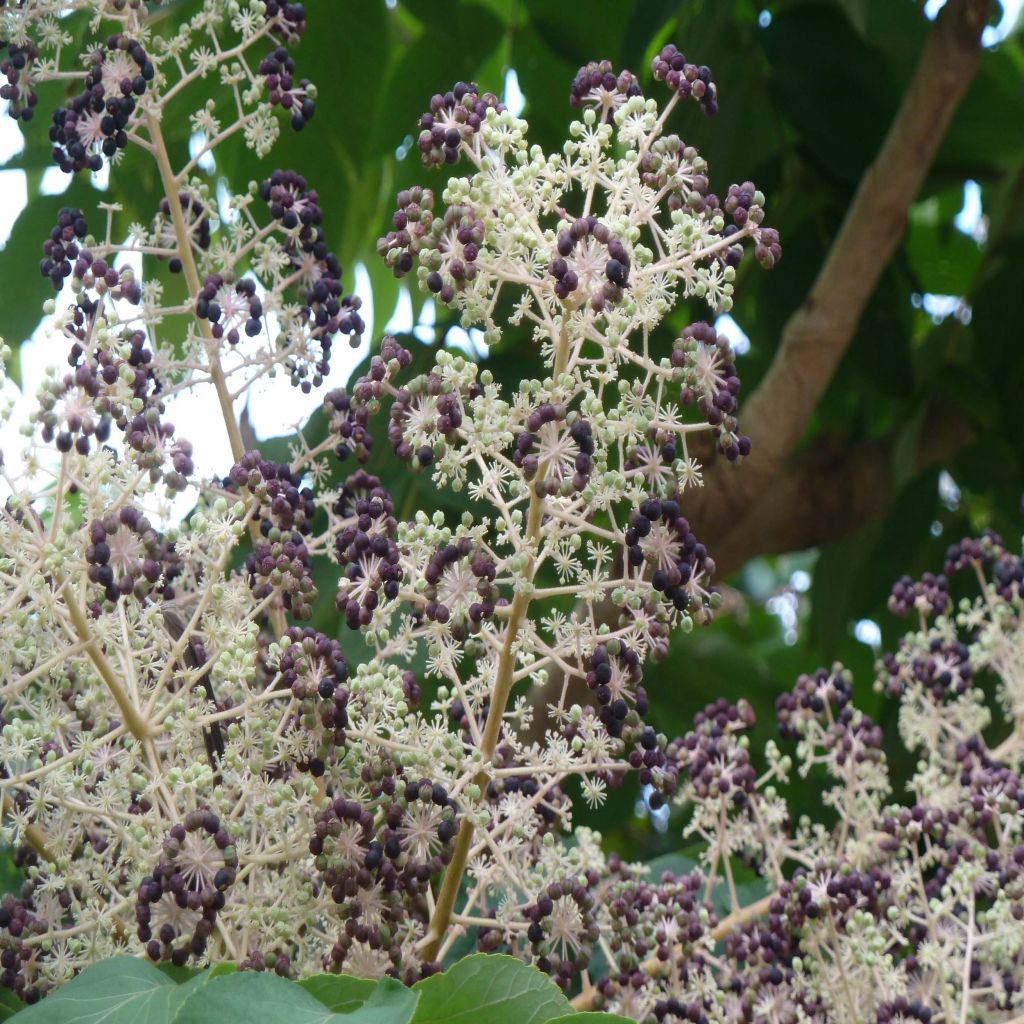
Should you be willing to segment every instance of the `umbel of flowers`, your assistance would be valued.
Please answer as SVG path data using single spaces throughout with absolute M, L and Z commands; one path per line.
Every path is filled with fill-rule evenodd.
M 994 1021 L 1021 1009 L 1022 731 L 1021 561 L 993 537 L 955 549 L 946 572 L 976 572 L 981 596 L 955 605 L 946 578 L 899 582 L 893 609 L 918 613 L 920 626 L 880 668 L 880 685 L 900 702 L 903 742 L 922 753 L 909 804 L 892 807 L 879 729 L 854 708 L 850 678 L 839 668 L 802 678 L 778 703 L 780 745 L 750 751 L 751 708 L 721 701 L 700 712 L 687 736 L 666 737 L 651 718 L 643 670 L 665 653 L 671 633 L 712 619 L 714 562 L 685 515 L 705 454 L 740 463 L 752 449 L 738 422 L 740 381 L 729 341 L 701 319 L 660 348 L 653 334 L 680 301 L 727 311 L 744 250 L 770 268 L 782 253 L 752 182 L 713 192 L 708 164 L 674 132 L 688 100 L 713 115 L 719 102 L 711 72 L 668 45 L 655 57 L 650 98 L 636 75 L 595 62 L 567 84 L 577 116 L 557 153 L 529 145 L 527 124 L 471 83 L 434 96 L 420 122 L 419 148 L 433 183 L 402 190 L 379 256 L 495 344 L 509 330 L 528 334 L 544 363 L 543 376 L 502 387 L 485 367 L 442 349 L 427 368 L 394 338 L 383 338 L 359 379 L 324 396 L 325 439 L 298 438 L 286 463 L 244 448 L 232 402 L 259 378 L 282 374 L 307 392 L 324 382 L 338 335 L 359 343 L 359 301 L 346 295 L 315 182 L 281 169 L 215 203 L 199 160 L 234 135 L 265 157 L 286 125 L 301 131 L 316 114 L 316 86 L 299 77 L 307 11 L 279 0 L 208 0 L 172 34 L 161 36 L 138 0 L 33 0 L 0 7 L 5 99 L 30 132 L 42 82 L 60 77 L 70 98 L 48 122 L 55 163 L 70 175 L 110 163 L 115 197 L 123 160 L 153 160 L 165 193 L 144 223 L 122 224 L 116 207 L 64 210 L 40 246 L 53 344 L 68 361 L 41 386 L 22 452 L 9 454 L 0 520 L 0 838 L 16 847 L 27 882 L 0 905 L 0 982 L 31 1003 L 93 960 L 121 952 L 184 965 L 220 961 L 297 977 L 326 970 L 412 981 L 441 969 L 462 935 L 533 962 L 583 1003 L 650 1021 Z M 692 874 L 659 878 L 604 852 L 569 793 L 593 807 L 633 775 L 652 803 L 687 807 L 685 830 L 705 851 Z M 472 510 L 455 521 L 421 509 L 403 513 L 364 463 L 375 446 L 441 486 L 466 491 Z M 197 391 L 222 413 L 234 461 L 206 480 L 171 417 L 177 394 Z M 792 821 L 778 788 L 794 770 L 826 779 L 822 822 Z M 206 141 L 175 167 L 162 126 L 182 117 Z M 762 874 L 766 895 L 744 907 L 733 875 L 741 860 Z M 982 739 L 992 717 L 978 678 L 999 680 L 1000 745 Z M 324 559 L 337 565 L 337 591 L 319 594 L 313 570 Z M 360 664 L 346 658 L 340 637 L 357 630 L 370 653 Z M 195 510 L 175 523 L 167 499 L 182 491 Z M 324 606 L 336 625 L 327 635 L 305 624 Z M 79 20 L 89 41 L 81 54 L 72 45 Z M 716 915 L 711 899 L 724 891 L 730 912 Z

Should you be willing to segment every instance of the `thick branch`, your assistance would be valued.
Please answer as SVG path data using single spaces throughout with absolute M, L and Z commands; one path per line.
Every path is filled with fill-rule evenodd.
M 180 260 L 189 292 L 189 303 L 194 303 L 202 288 L 175 176 L 171 166 L 158 115 L 148 111 L 146 121 L 171 216 Z M 210 376 L 214 384 L 234 461 L 239 462 L 245 453 L 239 426 L 219 354 L 217 342 L 213 339 L 208 322 L 197 317 L 197 323 L 205 343 L 210 365 Z M 271 622 L 278 637 L 283 635 L 287 627 L 285 611 L 278 601 L 271 607 Z M 253 517 L 249 523 L 250 534 L 254 545 L 261 540 L 257 518 Z
M 937 17 L 896 116 L 876 158 L 863 177 L 832 248 L 808 296 L 787 322 L 774 361 L 744 410 L 744 425 L 754 442 L 754 452 L 735 475 L 721 460 L 706 477 L 706 485 L 686 511 L 702 539 L 713 545 L 721 535 L 721 526 L 734 520 L 771 489 L 781 466 L 795 449 L 856 330 L 860 318 L 904 232 L 908 209 L 923 183 L 950 122 L 977 69 L 980 55 L 980 34 L 992 10 L 992 0 L 949 0 Z
M 793 461 L 774 481 L 771 490 L 754 503 L 716 544 L 713 552 L 720 580 L 757 555 L 783 553 L 824 545 L 850 535 L 885 516 L 899 488 L 895 463 L 897 436 L 889 436 L 851 447 L 836 438 L 824 435 Z M 974 441 L 974 434 L 965 412 L 938 401 L 929 407 L 919 429 L 912 471 L 915 475 L 947 461 Z
M 41 858 L 50 863 L 55 864 L 56 858 L 47 845 L 47 838 L 42 829 L 37 824 L 28 824 L 23 830 L 22 835 L 25 842 L 36 851 Z M 3 817 L 7 817 L 15 813 L 15 803 L 8 794 L 4 793 L 2 797 L 2 811 Z
M 483 790 L 489 779 L 489 767 L 499 740 L 503 717 L 514 684 L 515 644 L 532 599 L 527 592 L 521 591 L 514 597 L 501 651 L 496 666 L 491 698 L 480 747 L 484 765 L 474 778 L 474 783 Z M 463 876 L 466 869 L 474 831 L 474 823 L 466 815 L 457 835 L 452 857 L 448 865 L 426 935 L 418 948 L 424 960 L 435 960 L 449 926 Z M 545 501 L 544 496 L 532 489 L 527 520 L 526 541 L 528 546 L 539 544 Z M 555 380 L 564 371 L 569 349 L 567 333 L 563 330 L 556 345 L 554 372 Z M 536 558 L 532 557 L 523 575 L 532 584 L 536 568 Z M 544 479 L 545 462 L 538 468 L 538 479 Z
M 77 636 L 85 645 L 85 649 L 94 667 L 118 705 L 126 726 L 136 739 L 143 741 L 151 735 L 150 723 L 135 704 L 122 685 L 91 628 L 85 615 L 79 606 L 76 597 L 70 584 L 64 584 L 62 590 L 69 618 Z

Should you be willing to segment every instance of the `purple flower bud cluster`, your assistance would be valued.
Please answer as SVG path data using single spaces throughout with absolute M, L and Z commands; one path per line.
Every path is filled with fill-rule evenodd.
M 259 185 L 258 194 L 267 205 L 272 217 L 281 224 L 287 234 L 284 245 L 290 259 L 294 282 L 301 289 L 306 321 L 311 336 L 319 342 L 322 357 L 313 364 L 314 376 L 312 381 L 307 380 L 308 370 L 304 365 L 292 365 L 293 382 L 306 393 L 320 384 L 329 371 L 332 337 L 339 333 L 348 336 L 351 347 L 358 347 L 366 326 L 359 312 L 361 301 L 358 297 L 343 294 L 341 284 L 342 267 L 336 256 L 327 246 L 322 226 L 323 216 L 317 191 L 309 189 L 305 177 L 291 170 L 277 170 Z
M 432 167 L 456 163 L 459 157 L 460 145 L 478 132 L 488 110 L 504 111 L 505 107 L 493 93 L 480 94 L 475 83 L 460 82 L 455 84 L 452 90 L 443 94 L 436 94 L 431 98 L 429 111 L 421 116 L 419 124 L 420 132 L 417 143 L 425 166 Z
M 860 871 L 845 861 L 819 860 L 812 870 L 803 867 L 797 868 L 791 879 L 780 886 L 778 899 L 785 904 L 785 915 L 790 928 L 797 932 L 807 926 L 808 922 L 831 917 L 838 927 L 845 927 L 854 911 L 866 910 L 876 917 L 885 913 L 893 898 L 891 873 L 883 867 L 876 866 Z
M 755 184 L 748 180 L 739 185 L 735 184 L 730 185 L 725 199 L 722 204 L 722 208 L 732 219 L 733 223 L 738 230 L 745 227 L 748 222 L 759 225 L 763 219 L 764 212 L 760 204 L 761 199 Z
M 526 479 L 533 480 L 541 468 L 544 472 L 543 478 L 533 485 L 538 496 L 555 495 L 567 496 L 582 491 L 589 481 L 595 452 L 591 423 L 574 413 L 569 413 L 563 404 L 546 402 L 530 413 L 526 422 L 527 429 L 517 435 L 512 461 L 521 468 Z M 570 420 L 567 429 L 559 425 Z
M 116 513 L 111 513 L 91 523 L 89 529 L 90 543 L 87 548 L 88 578 L 103 589 L 106 600 L 113 603 L 130 594 L 142 599 L 167 578 L 169 567 L 177 561 L 172 549 L 152 526 L 148 518 L 133 505 L 125 505 Z
M 263 522 L 265 539 L 255 542 L 252 553 L 246 558 L 245 566 L 253 592 L 261 600 L 276 591 L 280 592 L 285 607 L 300 621 L 310 620 L 318 592 L 313 580 L 312 562 L 305 542 L 299 533 L 282 531 Z
M 750 454 L 751 438 L 738 434 L 739 425 L 735 414 L 738 406 L 737 399 L 741 386 L 735 363 L 736 358 L 727 337 L 705 321 L 688 325 L 673 343 L 671 359 L 672 365 L 680 369 L 682 378 L 680 400 L 684 406 L 696 404 L 706 421 L 711 425 L 719 447 L 731 462 Z
M 936 575 L 927 571 L 920 580 L 915 581 L 909 576 L 903 576 L 894 585 L 888 601 L 888 609 L 894 614 L 904 617 L 915 607 L 925 615 L 941 614 L 949 607 L 948 578 L 943 574 Z
M 932 636 L 925 650 L 920 650 L 917 645 L 901 641 L 895 653 L 886 653 L 881 660 L 880 675 L 883 688 L 889 697 L 898 698 L 908 686 L 919 686 L 937 703 L 943 703 L 964 695 L 973 685 L 974 670 L 970 660 L 970 651 L 967 645 L 955 639 L 951 641 Z
M 722 234 L 724 238 L 736 235 L 749 224 L 759 227 L 763 221 L 765 212 L 762 206 L 764 199 L 750 180 L 738 185 L 734 184 L 730 186 L 722 206 L 723 211 L 731 217 L 732 222 L 724 227 Z M 778 233 L 775 229 L 763 228 L 756 234 L 755 257 L 764 269 L 772 269 L 783 257 Z M 742 245 L 738 242 L 725 251 L 723 263 L 736 269 L 740 264 L 743 253 Z
M 64 279 L 71 275 L 73 262 L 79 258 L 80 248 L 78 243 L 86 237 L 89 229 L 82 209 L 65 207 L 60 209 L 56 225 L 49 238 L 43 244 L 44 257 L 40 264 L 40 274 L 50 279 L 56 291 L 63 287 Z
M 392 378 L 411 364 L 412 354 L 400 346 L 392 336 L 386 335 L 381 342 L 380 353 L 372 355 L 369 371 L 354 383 L 351 394 L 342 387 L 325 396 L 324 409 L 328 417 L 328 432 L 338 437 L 338 443 L 334 450 L 336 457 L 343 462 L 352 454 L 359 463 L 365 463 L 373 446 L 373 438 L 368 429 L 370 415 L 378 409 L 381 399 L 390 393 Z
M 911 1021 L 918 1021 L 922 1024 L 930 1024 L 934 1011 L 925 1004 L 919 1000 L 901 996 L 894 1000 L 885 1002 L 880 1005 L 876 1013 L 876 1024 L 891 1024 L 895 1022 L 899 1024 L 907 1024 Z
M 46 443 L 55 442 L 59 451 L 88 454 L 93 440 L 103 443 L 108 440 L 114 422 L 125 433 L 127 446 L 141 452 L 141 447 L 131 435 L 137 417 L 129 418 L 118 393 L 128 379 L 134 398 L 142 401 L 144 407 L 159 410 L 159 383 L 152 371 L 152 353 L 146 346 L 146 336 L 140 331 L 126 331 L 118 341 L 128 346 L 128 356 L 124 357 L 122 349 L 103 344 L 88 352 L 84 346 L 91 343 L 92 330 L 86 326 L 86 316 L 80 305 L 65 332 L 74 339 L 67 359 L 73 371 L 62 378 L 46 381 L 38 393 L 38 410 L 33 417 L 42 425 L 41 436 Z M 193 473 L 187 441 L 171 447 L 178 464 L 170 467 L 166 478 L 172 491 L 184 486 L 184 476 Z M 158 480 L 167 466 L 158 466 L 155 460 L 147 460 L 147 467 Z
M 193 957 L 202 957 L 215 926 L 218 912 L 226 905 L 225 893 L 235 881 L 238 862 L 232 839 L 216 814 L 207 809 L 188 812 L 183 822 L 172 826 L 164 842 L 161 856 L 151 875 L 144 877 L 138 887 L 135 912 L 138 939 L 146 945 L 147 955 L 154 961 L 169 961 L 180 967 Z
M 616 74 L 610 61 L 604 60 L 598 62 L 590 62 L 580 68 L 571 84 L 569 102 L 572 107 L 577 108 L 592 104 L 600 111 L 602 121 L 609 120 L 613 112 L 629 97 L 642 95 L 642 91 L 635 75 L 626 69 Z
M 1024 802 L 1024 789 L 1018 776 L 1011 770 L 997 765 L 981 766 L 985 759 L 969 754 L 968 761 L 974 758 L 976 768 L 964 772 L 962 804 L 945 809 L 918 802 L 911 807 L 893 808 L 881 822 L 880 848 L 895 859 L 912 859 L 920 848 L 928 860 L 929 870 L 922 880 L 923 892 L 928 899 L 941 899 L 943 887 L 959 864 L 973 862 L 997 876 L 1008 898 L 1019 901 L 1024 895 L 1024 844 L 1009 846 L 992 833 L 997 818 L 1007 812 L 1018 814 Z M 927 930 L 918 923 L 913 938 L 924 939 Z M 909 970 L 918 969 L 920 963 L 914 958 L 906 963 Z M 1020 905 L 1015 920 L 1024 920 L 1024 904 Z
M 686 145 L 677 135 L 666 135 L 657 139 L 642 156 L 641 163 L 644 184 L 656 191 L 667 191 L 666 203 L 670 211 L 686 209 L 694 213 L 701 213 L 708 209 L 718 209 L 718 198 L 711 192 L 706 162 L 695 147 Z
M 992 531 L 987 530 L 978 537 L 966 537 L 959 542 L 948 547 L 945 558 L 944 571 L 947 577 L 974 567 L 987 567 L 993 565 L 1006 550 L 1001 537 Z
M 235 486 L 247 488 L 260 504 L 260 537 L 246 561 L 250 584 L 257 597 L 264 598 L 276 591 L 281 593 L 286 607 L 301 621 L 312 617 L 313 603 L 318 595 L 312 576 L 312 562 L 304 537 L 311 532 L 315 506 L 311 489 L 301 486 L 301 477 L 288 467 L 264 460 L 258 449 L 247 453 L 230 471 L 229 482 Z
M 477 278 L 477 262 L 485 236 L 484 223 L 469 206 L 454 204 L 446 209 L 442 218 L 433 215 L 434 196 L 431 190 L 416 187 L 398 193 L 398 208 L 392 218 L 392 230 L 377 241 L 377 251 L 398 279 L 412 271 L 418 258 L 423 269 L 425 286 L 443 304 L 452 304 L 457 293 L 462 291 Z
M 651 976 L 641 969 L 642 962 L 654 956 L 664 965 L 678 964 L 682 970 L 702 961 L 699 946 L 708 929 L 717 922 L 713 907 L 701 895 L 705 879 L 697 872 L 678 875 L 665 871 L 657 881 L 635 877 L 632 872 L 619 867 L 620 879 L 613 876 L 602 898 L 607 905 L 610 928 L 607 944 L 615 956 L 609 972 L 596 983 L 602 1003 L 619 1000 L 625 1009 L 631 998 L 652 986 Z M 671 997 L 654 1001 L 653 1013 L 656 1020 L 676 1018 L 685 1021 L 707 1020 L 695 1004 Z
M 282 685 L 290 690 L 297 703 L 296 725 L 309 739 L 309 756 L 298 766 L 316 777 L 322 776 L 329 765 L 337 761 L 344 751 L 346 739 L 344 730 L 349 726 L 348 707 L 350 695 L 347 686 L 348 670 L 339 642 L 309 628 L 290 627 L 284 637 L 289 641 L 277 663 Z
M 323 966 L 340 972 L 356 945 L 370 948 L 390 960 L 388 973 L 399 975 L 401 925 L 408 921 L 425 921 L 428 915 L 425 892 L 431 878 L 449 862 L 460 822 L 458 806 L 442 784 L 425 779 L 409 780 L 398 775 L 393 764 L 365 764 L 362 774 L 372 798 L 368 804 L 338 796 L 317 817 L 309 846 L 316 867 L 339 910 L 344 926 Z M 436 967 L 428 963 L 425 971 L 431 974 Z
M 264 951 L 258 948 L 253 948 L 238 964 L 238 971 L 273 972 L 280 977 L 289 978 L 293 977 L 292 960 L 288 954 L 280 952 Z
M 262 320 L 263 310 L 261 301 L 256 295 L 256 282 L 246 277 L 236 282 L 232 288 L 219 273 L 206 277 L 202 289 L 196 299 L 195 308 L 197 317 L 210 322 L 213 338 L 220 339 L 226 337 L 230 344 L 235 345 L 240 341 L 240 328 L 249 337 L 255 337 L 263 330 Z
M 651 67 L 654 78 L 665 83 L 680 99 L 691 99 L 700 104 L 706 114 L 712 116 L 718 112 L 717 91 L 710 69 L 704 65 L 699 66 L 688 63 L 682 53 L 672 44 L 667 44 L 652 61 Z
M 54 442 L 61 453 L 68 453 L 73 449 L 84 455 L 90 451 L 92 440 L 102 443 L 109 439 L 112 423 L 111 413 L 107 403 L 101 399 L 101 380 L 94 367 L 86 365 L 76 369 L 75 373 L 66 375 L 60 382 L 52 382 L 40 388 L 38 418 L 42 425 L 41 436 L 46 443 Z
M 44 993 L 38 977 L 39 947 L 33 940 L 66 926 L 80 905 L 73 892 L 65 887 L 54 891 L 47 867 L 34 852 L 22 847 L 15 851 L 13 861 L 15 867 L 26 872 L 28 876 L 17 893 L 7 891 L 0 902 L 0 986 L 11 991 L 29 1006 L 38 1002 Z
M 310 88 L 312 83 L 307 79 L 295 80 L 295 63 L 286 48 L 282 46 L 277 48 L 263 59 L 259 65 L 258 72 L 264 79 L 271 105 L 280 106 L 291 115 L 291 127 L 300 132 L 315 114 L 316 105 Z
M 710 592 L 701 584 L 709 584 L 716 568 L 706 549 L 691 531 L 688 520 L 681 516 L 678 500 L 663 500 L 651 495 L 630 513 L 629 524 L 624 535 L 629 566 L 642 572 L 647 568 L 651 568 L 650 585 L 673 610 L 711 618 Z
M 99 308 L 101 300 L 104 295 L 136 305 L 141 301 L 141 287 L 130 268 L 118 270 L 79 245 L 85 239 L 88 230 L 83 212 L 77 208 L 62 208 L 59 213 L 57 224 L 43 245 L 44 256 L 40 263 L 40 274 L 49 279 L 56 290 L 60 290 L 69 276 L 78 285 L 76 303 L 85 316 L 92 316 Z M 97 298 L 90 298 L 88 290 L 95 291 Z
M 38 96 L 33 87 L 32 78 L 32 67 L 39 57 L 39 49 L 33 41 L 29 40 L 19 44 L 6 40 L 0 40 L 0 52 L 6 51 L 6 55 L 0 63 L 0 72 L 7 81 L 0 87 L 0 99 L 8 101 L 7 114 L 26 123 L 33 118 L 38 100 Z
M 377 252 L 392 270 L 396 278 L 400 278 L 412 271 L 416 257 L 421 249 L 433 248 L 435 240 L 431 233 L 433 222 L 434 195 L 430 189 L 416 186 L 410 189 L 399 192 L 397 196 L 398 208 L 392 219 L 393 229 L 377 241 Z
M 678 744 L 678 753 L 694 793 L 698 799 L 716 801 L 725 807 L 746 808 L 755 788 L 756 774 L 746 747 L 738 742 L 738 735 L 753 727 L 756 721 L 752 707 L 744 699 L 733 705 L 723 697 L 708 705 L 694 717 L 694 727 Z
M 359 403 L 343 388 L 338 388 L 324 395 L 323 408 L 328 419 L 328 430 L 332 435 L 336 435 L 338 442 L 334 450 L 335 455 L 340 462 L 345 462 L 352 454 L 358 463 L 365 463 L 372 449 L 373 439 L 367 427 L 370 415 L 368 407 L 363 403 Z
M 493 616 L 496 606 L 507 602 L 498 597 L 494 585 L 496 566 L 490 555 L 475 549 L 469 538 L 462 538 L 435 551 L 424 568 L 423 577 L 426 585 L 423 594 L 426 601 L 425 614 L 432 621 L 447 623 L 455 636 L 464 636 L 466 628 L 471 630 L 483 620 Z
M 392 601 L 398 597 L 403 571 L 395 538 L 397 527 L 391 497 L 378 478 L 361 469 L 347 478 L 339 493 L 333 510 L 341 519 L 341 527 L 335 538 L 335 550 L 341 571 L 336 601 L 337 609 L 344 614 L 346 623 L 352 630 L 368 625 L 381 600 Z
M 137 98 L 143 95 L 155 75 L 155 69 L 141 43 L 124 34 L 110 36 L 104 47 L 96 50 L 91 55 L 83 92 L 55 112 L 49 134 L 53 147 L 53 158 L 63 172 L 71 173 L 86 169 L 97 171 L 101 169 L 104 157 L 110 158 L 129 144 L 127 130 L 137 105 Z
M 549 883 L 532 906 L 527 908 L 525 916 L 530 923 L 527 932 L 535 965 L 541 970 L 551 975 L 560 988 L 567 990 L 575 977 L 589 966 L 593 948 L 601 933 L 596 918 L 597 906 L 594 891 L 599 881 L 598 872 L 590 870 L 582 876 Z
M 432 372 L 415 378 L 396 392 L 389 414 L 388 438 L 396 455 L 418 468 L 432 465 L 443 453 L 447 445 L 457 443 L 459 429 L 463 420 L 463 401 L 472 399 L 480 393 L 480 386 L 474 382 L 463 395 L 457 390 L 449 390 L 441 376 Z
M 771 269 L 782 259 L 782 250 L 778 230 L 771 228 L 763 228 L 760 232 L 759 238 L 755 246 L 755 257 L 760 265 L 765 269 Z
M 596 645 L 591 654 L 585 680 L 588 687 L 594 694 L 598 705 L 598 717 L 610 735 L 620 737 L 631 710 L 641 719 L 647 713 L 649 706 L 646 691 L 639 685 L 643 675 L 639 653 L 615 638 Z
M 852 674 L 837 664 L 830 671 L 823 668 L 812 674 L 801 674 L 792 690 L 777 697 L 775 706 L 777 728 L 781 737 L 795 742 L 800 736 L 803 723 L 810 720 L 821 722 L 838 718 L 852 706 Z
M 429 239 L 426 235 L 420 242 L 420 256 L 423 267 L 427 270 L 425 280 L 426 288 L 444 304 L 453 303 L 456 292 L 461 291 L 476 279 L 478 269 L 476 263 L 484 237 L 484 225 L 469 206 L 454 205 L 447 208 L 443 217 L 432 219 Z M 394 223 L 400 222 L 400 215 L 396 214 Z
M 1024 592 L 1024 558 L 1007 549 L 1001 537 L 991 530 L 986 530 L 979 538 L 964 538 L 959 544 L 951 545 L 946 552 L 945 573 L 949 575 L 970 569 L 980 573 L 983 568 L 990 569 L 994 589 L 999 598 L 1005 601 L 1012 601 Z
M 149 470 L 151 479 L 155 482 L 162 479 L 169 491 L 181 491 L 187 486 L 187 478 L 194 474 L 193 451 L 191 443 L 184 439 L 174 440 L 175 428 L 173 424 L 161 419 L 161 406 L 154 405 L 132 418 L 124 427 L 126 444 L 135 452 L 135 461 L 141 467 Z
M 272 22 L 272 32 L 277 36 L 290 44 L 297 43 L 306 32 L 307 28 L 305 5 L 287 0 L 268 0 L 265 4 L 265 16 L 268 22 Z
M 631 265 L 630 256 L 622 241 L 614 236 L 608 226 L 592 215 L 577 219 L 557 233 L 555 253 L 548 264 L 548 272 L 555 280 L 554 291 L 558 298 L 568 305 L 577 306 L 588 302 L 595 312 L 601 312 L 607 306 L 622 302 L 623 290 L 627 287 Z
M 246 453 L 241 460 L 232 467 L 229 476 L 230 481 L 238 486 L 247 488 L 261 503 L 261 518 L 282 531 L 296 531 L 307 535 L 312 530 L 312 519 L 315 513 L 314 497 L 310 487 L 302 487 L 302 478 L 287 465 L 274 463 L 264 459 L 261 453 L 255 449 Z

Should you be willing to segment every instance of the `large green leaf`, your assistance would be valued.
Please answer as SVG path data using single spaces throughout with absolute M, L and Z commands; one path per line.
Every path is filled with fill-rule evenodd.
M 341 975 L 320 974 L 300 982 L 300 986 L 336 1013 L 347 1015 L 345 1019 L 353 1024 L 405 1024 L 411 1016 L 417 1004 L 417 995 L 394 979 L 386 977 L 377 982 L 371 980 Z
M 386 977 L 376 984 L 368 999 L 354 1011 L 345 1011 L 344 1021 L 350 1024 L 408 1024 L 416 1008 L 418 1000 L 417 994 L 394 979 Z
M 420 1001 L 410 1024 L 541 1024 L 570 1012 L 568 1000 L 545 974 L 513 957 L 493 954 L 476 954 L 459 962 L 446 972 L 421 981 L 415 987 Z
M 6 1021 L 23 1008 L 23 1003 L 8 989 L 0 989 L 0 1021 Z
M 342 976 L 320 975 L 298 984 L 268 973 L 236 972 L 233 965 L 220 965 L 177 985 L 170 974 L 141 959 L 119 957 L 93 965 L 38 1004 L 20 1011 L 17 1020 L 29 1024 L 279 1024 L 465 1024 L 482 1020 L 490 1024 L 540 1024 L 573 1015 L 567 999 L 546 975 L 511 956 L 478 954 L 457 963 L 449 972 L 426 979 L 410 989 L 390 977 L 376 982 Z M 0 1000 L 0 1020 L 8 1007 Z
M 776 103 L 810 159 L 838 181 L 855 182 L 874 156 L 896 104 L 897 95 L 890 85 L 890 73 L 885 60 L 860 37 L 846 15 L 837 8 L 816 3 L 792 4 L 776 16 L 764 35 L 765 49 L 772 66 L 768 85 L 775 96 Z
M 915 205 L 910 214 L 907 248 L 911 268 L 917 278 L 920 291 L 957 296 L 966 294 L 981 263 L 983 255 L 982 247 L 972 238 L 957 229 L 953 220 L 962 207 L 963 190 L 958 187 L 933 196 Z
M 283 1020 L 293 1024 L 329 1024 L 343 1019 L 326 1008 L 319 1000 L 291 982 L 276 976 L 263 973 L 245 972 L 220 979 L 217 984 L 209 986 L 201 999 L 189 1001 L 181 1009 L 174 1024 L 206 1024 L 212 1020 L 221 1024 L 280 1024 Z
M 339 1013 L 348 1013 L 362 1006 L 373 992 L 376 984 L 373 980 L 333 974 L 318 974 L 299 982 L 300 986 L 333 1011 Z
M 39 1003 L 25 1009 L 16 1018 L 19 1024 L 164 1024 L 185 1020 L 180 1014 L 195 996 L 197 1005 L 205 1005 L 207 994 L 204 990 L 220 977 L 226 968 L 220 968 L 198 975 L 180 986 L 162 971 L 146 961 L 129 957 L 118 957 L 95 964 Z

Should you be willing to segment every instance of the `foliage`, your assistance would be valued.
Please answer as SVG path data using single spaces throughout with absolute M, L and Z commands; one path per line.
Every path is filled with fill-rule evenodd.
M 388 978 L 375 982 L 338 975 L 315 975 L 298 984 L 270 974 L 250 972 L 236 974 L 221 965 L 176 981 L 159 969 L 135 958 L 112 958 L 88 968 L 42 1004 L 22 1011 L 15 1019 L 26 1024 L 99 1024 L 182 1024 L 214 1020 L 227 1024 L 278 1024 L 282 1019 L 304 1024 L 433 1024 L 440 1021 L 475 1021 L 484 1015 L 494 1024 L 586 1024 L 592 1015 L 574 1012 L 565 999 L 540 972 L 510 957 L 475 955 L 464 960 L 449 973 L 421 982 L 409 989 Z M 610 1024 L 626 1020 L 601 1013 L 600 1019 Z

